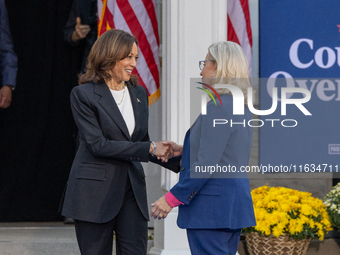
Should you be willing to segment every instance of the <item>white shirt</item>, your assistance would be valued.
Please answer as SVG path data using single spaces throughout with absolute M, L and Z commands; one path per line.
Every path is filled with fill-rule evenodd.
M 135 120 L 134 113 L 132 105 L 129 91 L 126 85 L 124 88 L 125 89 L 118 91 L 110 89 L 112 95 L 123 117 L 129 132 L 130 136 L 131 136 L 134 130 L 135 126 Z

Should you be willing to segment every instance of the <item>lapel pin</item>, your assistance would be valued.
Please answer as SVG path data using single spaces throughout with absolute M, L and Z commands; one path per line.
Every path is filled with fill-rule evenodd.
M 137 98 L 137 102 L 140 103 L 142 102 Z

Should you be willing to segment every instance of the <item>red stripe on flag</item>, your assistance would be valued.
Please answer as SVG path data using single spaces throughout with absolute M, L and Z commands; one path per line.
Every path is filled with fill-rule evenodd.
M 153 28 L 154 33 L 157 41 L 157 45 L 159 46 L 159 41 L 158 26 L 156 20 L 157 22 L 157 19 L 154 6 L 152 2 L 153 1 L 147 0 L 142 0 L 145 7 L 148 13 L 148 15 L 151 21 Z
M 240 43 L 236 33 L 228 15 L 227 18 L 227 40 L 230 41 L 234 42 L 240 45 Z
M 252 36 L 250 18 L 249 5 L 248 0 L 228 0 L 227 4 L 228 22 L 227 26 L 228 36 L 228 40 L 233 41 L 240 44 L 245 54 L 248 61 L 249 67 L 249 73 L 252 74 Z
M 100 35 L 104 33 L 107 29 L 107 22 L 111 28 L 114 28 L 115 27 L 114 24 L 113 16 L 108 7 L 106 5 L 105 8 L 104 13 L 102 26 L 101 28 Z
M 247 33 L 250 46 L 252 47 L 252 36 L 251 25 L 249 9 L 249 5 L 248 0 L 240 0 L 241 5 L 243 10 L 244 15 L 247 27 Z
M 146 90 L 149 98 L 150 94 L 143 80 L 141 79 L 138 71 L 137 68 L 134 68 L 133 72 L 132 73 L 132 74 L 136 74 L 137 75 L 139 79 L 138 80 L 139 85 L 143 86 Z
M 133 35 L 138 39 L 139 45 L 140 50 L 141 50 L 147 64 L 156 83 L 157 89 L 159 86 L 159 78 L 157 65 L 153 55 L 153 53 L 143 29 L 140 24 L 130 4 L 125 0 L 116 0 L 117 4 L 123 16 Z
M 105 15 L 107 12 L 107 20 L 111 28 L 114 28 L 115 27 L 114 22 L 113 16 L 109 9 L 110 8 L 106 8 L 106 12 Z

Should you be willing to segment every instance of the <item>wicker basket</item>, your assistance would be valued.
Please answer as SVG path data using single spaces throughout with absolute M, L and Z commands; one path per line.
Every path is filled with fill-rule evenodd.
M 252 255 L 274 255 L 272 254 L 279 255 L 304 255 L 308 248 L 311 238 L 299 240 L 291 239 L 286 235 L 277 237 L 269 236 L 270 237 L 262 236 L 255 232 L 250 233 L 245 233 L 245 238 L 249 254 Z

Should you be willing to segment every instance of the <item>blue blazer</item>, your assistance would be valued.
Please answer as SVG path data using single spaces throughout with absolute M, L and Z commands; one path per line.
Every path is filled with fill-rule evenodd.
M 10 31 L 8 17 L 6 8 L 4 0 L 0 0 L 0 63 L 1 81 L 0 88 L 2 84 L 3 85 L 12 85 L 14 88 L 16 84 L 17 66 L 17 57 L 14 51 L 14 48 Z
M 240 173 L 241 166 L 247 166 L 250 155 L 252 136 L 252 128 L 247 125 L 248 120 L 252 119 L 252 114 L 245 105 L 245 115 L 232 115 L 232 97 L 228 95 L 221 95 L 222 106 L 218 102 L 216 107 L 212 99 L 207 106 L 207 115 L 200 115 L 186 135 L 184 143 L 182 160 L 179 181 L 170 191 L 177 199 L 184 203 L 184 205 L 180 205 L 177 223 L 180 228 L 201 229 L 209 229 L 224 228 L 237 229 L 256 225 L 248 178 L 246 173 Z M 211 174 L 210 173 L 198 172 L 199 168 L 204 171 L 204 166 L 218 166 L 222 167 L 227 166 L 233 167 L 237 171 L 233 173 L 226 172 Z M 227 124 L 220 124 L 213 127 L 213 119 L 224 119 L 229 120 Z M 231 126 L 231 119 L 234 124 Z

